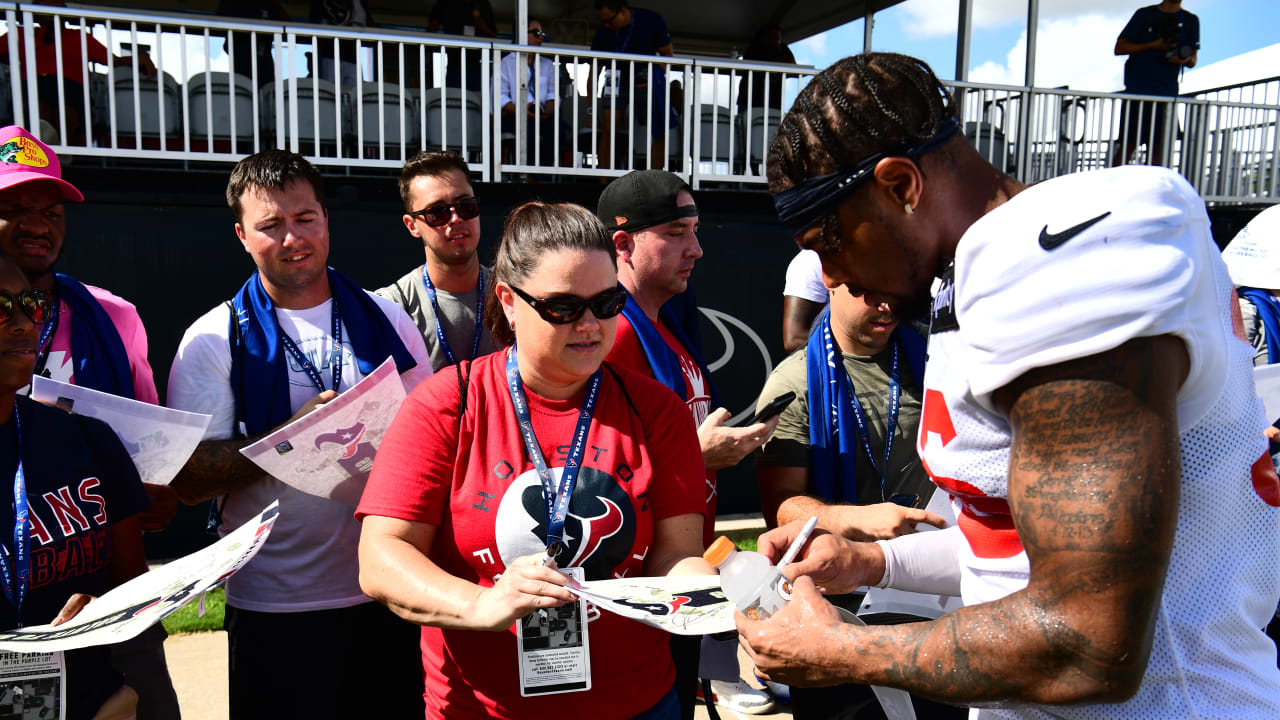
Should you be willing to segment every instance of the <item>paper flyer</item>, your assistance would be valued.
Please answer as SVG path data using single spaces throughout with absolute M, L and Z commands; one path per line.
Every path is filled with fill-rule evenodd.
M 580 589 L 568 588 L 574 593 L 586 599 L 601 609 L 648 624 L 668 632 L 681 635 L 705 635 L 735 630 L 733 612 L 734 606 L 721 591 L 719 575 L 675 576 L 626 578 L 583 582 Z
M 112 428 L 133 460 L 143 482 L 158 485 L 168 485 L 190 457 L 203 437 L 212 416 L 175 410 L 37 376 L 33 380 L 31 397 L 38 401 L 56 405 L 74 413 L 102 420 Z
M 389 358 L 373 372 L 336 398 L 296 421 L 241 449 L 241 453 L 273 477 L 299 490 L 356 507 L 363 491 L 379 444 L 406 395 L 393 360 Z
M 278 515 L 278 505 L 274 502 L 255 517 L 210 546 L 139 576 L 117 587 L 85 606 L 75 618 L 59 626 L 40 625 L 0 632 L 0 650 L 24 653 L 46 653 L 121 642 L 133 638 L 209 589 L 223 582 L 251 560 L 265 542 Z

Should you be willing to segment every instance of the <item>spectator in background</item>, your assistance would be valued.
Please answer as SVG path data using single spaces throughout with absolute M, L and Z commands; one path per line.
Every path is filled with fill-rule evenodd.
M 631 62 L 618 62 L 617 70 L 602 69 L 607 75 L 605 93 L 596 104 L 600 117 L 600 133 L 597 150 L 601 168 L 613 167 L 610 151 L 610 138 L 620 119 L 629 117 L 630 88 L 634 87 L 635 113 L 646 112 L 652 96 L 652 112 L 649 123 L 653 168 L 664 167 L 666 150 L 666 132 L 674 123 L 675 115 L 667 105 L 665 66 L 654 63 L 651 74 L 648 63 L 636 61 L 633 74 Z M 639 8 L 630 8 L 627 0 L 595 0 L 600 25 L 591 42 L 591 50 L 649 56 L 673 56 L 671 36 L 664 18 L 656 12 Z M 611 101 L 609 95 L 616 95 L 616 115 Z M 628 163 L 621 161 L 617 166 L 626 167 Z M 632 128 L 624 127 L 622 133 L 630 132 Z M 592 87 L 597 86 L 593 77 Z
M 817 515 L 821 528 L 854 540 L 881 540 L 915 532 L 919 522 L 944 528 L 946 520 L 924 509 L 936 491 L 917 454 L 914 443 L 920 422 L 926 339 L 911 324 L 898 322 L 898 300 L 889 295 L 853 294 L 844 286 L 831 291 L 830 311 L 822 313 L 804 348 L 786 358 L 774 369 L 760 395 L 759 407 L 790 391 L 797 397 L 782 411 L 775 434 L 766 443 L 757 464 L 762 511 L 769 528 Z M 836 685 L 828 688 L 791 688 L 792 711 L 797 720 L 876 717 L 882 710 L 866 685 Z M 963 718 L 967 711 L 914 698 L 918 717 Z M 856 614 L 865 596 L 861 592 L 826 597 L 835 605 Z M 921 620 L 914 615 L 878 614 L 868 624 L 888 624 Z
M 477 248 L 481 238 L 480 206 L 469 180 L 469 170 L 464 159 L 452 151 L 426 151 L 412 158 L 403 166 L 398 182 L 404 211 L 402 221 L 410 235 L 420 240 L 425 250 L 425 263 L 411 270 L 392 284 L 378 290 L 377 294 L 399 305 L 407 312 L 423 335 L 433 368 L 436 372 L 461 360 L 471 360 L 494 351 L 499 347 L 483 321 L 485 305 L 493 301 L 493 270 L 480 264 Z
M 1182 8 L 1182 0 L 1163 0 L 1159 4 L 1140 8 L 1133 14 L 1117 39 L 1114 52 L 1117 56 L 1128 55 L 1124 68 L 1125 93 L 1175 98 L 1178 94 L 1179 78 L 1183 68 L 1195 67 L 1200 43 L 1200 29 L 1198 17 Z M 1122 109 L 1121 124 L 1125 136 L 1113 159 L 1113 166 L 1128 161 L 1139 146 L 1148 143 L 1148 164 L 1159 164 L 1163 155 L 1164 141 L 1167 134 L 1170 103 L 1149 101 L 1125 101 Z
M 756 34 L 742 56 L 742 60 L 792 64 L 796 64 L 796 59 L 787 45 L 783 43 L 781 26 L 776 23 L 769 23 L 761 28 Z M 768 90 L 768 107 L 781 110 L 783 98 L 783 79 L 780 74 L 756 72 L 751 75 L 750 87 L 751 93 L 751 108 L 764 108 L 766 101 L 766 86 Z M 747 87 L 739 87 L 737 103 L 739 113 L 747 109 Z
M 213 415 L 204 439 L 172 484 L 188 505 L 216 498 L 212 520 L 224 534 L 278 499 L 280 512 L 274 531 L 255 557 L 226 583 L 230 714 L 239 719 L 388 717 L 408 718 L 422 715 L 422 689 L 415 630 L 363 595 L 357 579 L 358 526 L 348 504 L 304 492 L 266 474 L 238 450 L 336 397 L 391 358 L 408 391 L 431 373 L 421 335 L 401 307 L 365 291 L 327 264 L 330 245 L 322 177 L 302 156 L 272 148 L 244 158 L 233 168 L 226 195 L 235 217 L 234 231 L 258 268 L 230 301 L 220 303 L 193 323 L 182 338 L 169 375 L 168 400 L 172 408 Z M 370 689 L 359 693 L 348 692 L 351 686 Z
M 276 76 L 272 48 L 272 36 L 265 32 L 258 32 L 255 37 L 250 32 L 238 31 L 232 33 L 228 51 L 234 54 L 233 71 L 252 80 L 256 44 L 257 85 L 261 86 L 273 82 Z M 269 21 L 286 21 L 290 18 L 285 11 L 280 0 L 221 0 L 216 11 L 219 16 Z
M 799 252 L 788 265 L 783 293 L 784 297 L 783 316 L 783 342 L 786 352 L 791 353 L 806 344 L 816 319 L 829 304 L 830 292 L 823 282 L 820 257 L 815 251 L 806 249 Z
M 54 270 L 66 242 L 65 200 L 83 202 L 83 195 L 62 177 L 58 155 L 18 125 L 0 129 L 0 152 L 10 148 L 0 165 L 0 253 L 12 259 L 25 274 L 34 289 L 41 291 L 49 301 L 49 315 L 42 327 L 35 357 L 35 373 L 47 378 L 153 404 L 159 401 L 149 361 L 146 332 L 134 305 L 104 289 L 87 285 Z M 136 638 L 112 647 L 117 666 L 140 696 L 139 718 L 177 718 L 179 709 L 166 664 L 163 646 L 166 633 L 159 623 Z M 177 508 L 177 494 L 167 485 L 144 484 L 151 505 L 139 514 L 140 527 L 147 532 L 166 529 Z
M 343 29 L 356 29 L 375 26 L 375 22 L 364 0 L 312 0 L 309 19 L 312 23 L 336 26 Z M 339 44 L 338 85 L 355 85 L 360 71 L 356 40 L 342 40 Z M 320 79 L 335 82 L 334 51 L 332 40 L 324 39 L 312 52 L 318 63 L 314 68 Z
M 37 94 L 40 114 L 40 134 L 47 142 L 83 145 L 91 145 L 90 130 L 85 121 L 84 82 L 86 62 L 131 67 L 134 57 L 113 55 L 91 35 L 89 27 L 71 29 L 65 21 L 51 15 L 34 15 L 38 27 L 34 31 Z M 154 78 L 157 70 L 148 55 L 140 53 L 137 57 L 139 71 L 144 77 Z M 26 34 L 19 28 L 17 49 L 21 73 L 26 73 Z M 9 47 L 7 33 L 0 35 L 0 61 L 9 61 Z M 59 107 L 65 108 L 67 128 L 60 127 Z M 40 4 L 64 8 L 64 0 L 51 0 Z M 59 77 L 57 43 L 60 38 L 62 71 Z M 81 38 L 84 34 L 86 59 L 81 53 Z M 59 87 L 63 89 L 64 103 L 59 103 Z
M 540 139 L 539 164 L 549 165 L 554 162 L 554 143 L 558 126 L 556 108 L 556 70 L 550 56 L 508 52 L 500 62 L 500 103 L 502 115 L 502 129 L 504 133 L 515 133 L 515 122 L 517 87 L 525 89 L 525 110 L 527 131 L 524 138 L 525 152 L 520 161 L 527 161 L 533 156 L 535 132 Z M 535 47 L 541 46 L 546 35 L 539 20 L 528 19 L 528 44 Z M 517 58 L 524 58 L 527 70 L 517 73 Z
M 495 17 L 488 0 L 437 0 L 430 12 L 427 28 L 428 32 L 443 32 L 447 34 L 488 38 L 497 38 Z M 446 87 L 463 88 L 462 69 L 464 64 L 469 65 L 466 80 L 466 89 L 479 92 L 482 87 L 481 71 L 478 52 L 474 50 L 467 51 L 465 64 L 461 49 L 451 48 L 445 51 L 447 65 L 445 77 Z

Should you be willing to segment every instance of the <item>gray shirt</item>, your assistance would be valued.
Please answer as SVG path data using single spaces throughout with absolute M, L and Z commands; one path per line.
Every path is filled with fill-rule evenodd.
M 423 267 L 419 266 L 405 274 L 393 284 L 377 290 L 376 294 L 400 305 L 409 315 L 422 334 L 428 351 L 433 369 L 437 371 L 448 365 L 448 359 L 438 339 L 436 331 L 437 318 L 423 283 Z M 440 322 L 445 338 L 457 360 L 470 360 L 476 325 L 477 291 L 474 287 L 468 292 L 457 294 L 436 288 L 435 292 L 441 315 Z M 482 327 L 477 356 L 483 356 L 501 348 L 486 327 Z M 496 302 L 493 296 L 491 269 L 481 266 L 480 270 L 487 302 Z

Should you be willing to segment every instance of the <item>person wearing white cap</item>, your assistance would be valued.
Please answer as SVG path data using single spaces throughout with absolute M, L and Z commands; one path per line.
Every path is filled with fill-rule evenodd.
M 1280 292 L 1280 204 L 1260 212 L 1237 234 L 1224 250 L 1222 256 L 1237 292 L 1244 325 L 1245 338 L 1256 350 L 1254 366 L 1273 364 L 1280 360 L 1280 343 L 1269 342 L 1270 338 L 1280 337 L 1280 303 L 1276 300 Z
M 135 305 L 101 288 L 86 285 L 54 269 L 64 246 L 67 227 L 64 200 L 81 202 L 85 198 L 76 187 L 62 178 L 58 155 L 20 126 L 0 127 L 0 252 L 12 259 L 33 286 L 50 298 L 50 315 L 37 336 L 35 374 L 56 380 L 154 404 L 158 397 L 147 355 L 147 337 Z M 117 648 L 115 661 L 141 696 L 140 717 L 177 717 L 178 707 L 163 655 L 164 629 L 158 625 L 135 640 Z M 152 504 L 139 515 L 142 530 L 157 531 L 166 528 L 177 509 L 177 496 L 169 486 L 144 484 Z M 147 571 L 143 562 L 135 574 Z

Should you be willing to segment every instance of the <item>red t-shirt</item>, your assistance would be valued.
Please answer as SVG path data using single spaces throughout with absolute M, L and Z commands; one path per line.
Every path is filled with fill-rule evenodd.
M 664 341 L 676 353 L 683 371 L 686 389 L 684 400 L 695 425 L 695 432 L 711 411 L 710 378 L 704 378 L 698 364 L 662 321 L 658 320 L 655 325 Z M 625 316 L 619 316 L 615 343 L 606 360 L 615 365 L 632 369 L 651 378 L 654 374 L 645 355 L 636 331 Z M 717 498 L 716 474 L 714 470 L 705 470 L 704 546 L 709 546 L 714 538 Z
M 61 31 L 63 77 L 79 83 L 83 82 L 84 61 L 81 51 L 80 39 L 81 31 L 63 27 Z M 38 76 L 53 75 L 57 73 L 57 49 L 52 38 L 47 43 L 42 32 L 38 29 L 35 33 L 36 43 L 35 55 L 36 63 L 36 72 Z M 85 47 L 90 61 L 99 64 L 109 64 L 109 57 L 106 48 L 93 37 L 86 32 L 85 37 Z M 26 62 L 25 45 L 25 32 L 18 32 L 18 55 L 22 64 Z M 0 58 L 8 58 L 7 35 L 0 35 Z M 67 98 L 67 102 L 76 102 L 76 98 Z
M 440 372 L 417 387 L 403 404 L 383 440 L 356 516 L 387 516 L 437 526 L 429 557 L 447 573 L 488 588 L 512 559 L 545 550 L 545 506 L 540 481 L 526 455 L 505 380 L 505 351 L 475 360 L 470 379 L 466 411 L 458 431 L 459 390 L 455 371 Z M 703 467 L 697 437 L 682 404 L 653 380 L 623 368 L 615 368 L 624 386 L 606 368 L 565 530 L 567 565 L 583 566 L 587 580 L 644 575 L 643 562 L 651 547 L 657 520 L 701 511 Z M 631 717 L 653 706 L 675 681 L 667 635 L 660 630 L 608 613 L 592 612 L 588 631 L 593 674 L 591 691 L 527 698 L 520 697 L 515 630 L 488 632 L 423 628 L 422 641 L 427 715 L 464 718 Z M 526 389 L 533 425 L 549 467 L 563 467 L 584 396 L 558 401 L 543 398 Z

